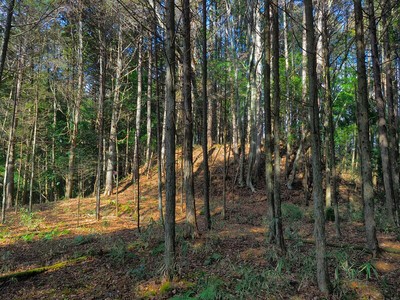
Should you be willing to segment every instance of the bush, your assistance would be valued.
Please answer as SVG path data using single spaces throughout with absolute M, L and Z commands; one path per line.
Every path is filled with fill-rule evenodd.
M 333 207 L 327 207 L 325 211 L 325 215 L 326 221 L 330 221 L 333 222 L 335 221 L 335 216 Z
M 303 217 L 303 213 L 300 207 L 294 204 L 288 203 L 283 203 L 281 208 L 282 210 L 282 217 L 287 220 L 290 221 L 298 221 L 302 219 Z

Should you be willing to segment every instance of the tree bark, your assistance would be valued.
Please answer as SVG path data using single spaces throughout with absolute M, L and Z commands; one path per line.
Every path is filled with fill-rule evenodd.
M 166 32 L 165 41 L 166 63 L 165 93 L 166 105 L 166 117 L 165 122 L 166 130 L 165 139 L 166 161 L 166 204 L 165 227 L 165 264 L 166 276 L 171 280 L 173 276 L 175 268 L 175 214 L 176 192 L 175 163 L 175 88 L 175 6 L 174 0 L 167 0 L 165 4 L 166 14 Z
M 364 219 L 366 232 L 367 246 L 368 248 L 375 256 L 379 248 L 376 233 L 376 226 L 374 216 L 374 193 L 372 179 L 371 156 L 370 148 L 369 125 L 369 113 L 368 92 L 367 77 L 366 73 L 365 56 L 364 28 L 363 23 L 363 14 L 361 0 L 354 0 L 355 27 L 356 35 L 357 59 L 357 76 L 358 80 L 357 101 L 357 120 L 360 149 L 361 170 L 362 184 L 362 195 L 364 207 Z
M 185 192 L 186 204 L 186 222 L 189 228 L 189 234 L 192 236 L 197 233 L 196 210 L 194 194 L 193 167 L 193 123 L 192 108 L 191 73 L 191 38 L 190 31 L 191 33 L 190 18 L 190 0 L 183 0 L 183 34 L 184 38 L 183 61 L 183 90 L 184 112 L 184 125 L 183 170 L 183 183 Z
M 2 81 L 5 63 L 8 49 L 9 41 L 12 25 L 12 21 L 14 10 L 15 0 L 10 0 L 10 1 L 7 8 L 7 12 L 6 23 L 4 28 L 4 32 L 2 45 L 0 59 L 0 86 Z
M 78 34 L 77 57 L 78 78 L 77 89 L 77 93 L 76 98 L 73 104 L 72 115 L 73 113 L 73 126 L 70 138 L 69 161 L 68 168 L 68 172 L 66 180 L 66 184 L 65 197 L 68 199 L 73 196 L 74 179 L 76 171 L 75 166 L 75 160 L 77 143 L 78 135 L 78 129 L 80 114 L 80 107 L 82 99 L 83 91 L 83 33 L 82 10 L 82 4 L 80 0 L 78 3 Z
M 313 178 L 313 190 L 314 212 L 315 223 L 314 226 L 314 234 L 316 242 L 317 283 L 320 291 L 324 293 L 329 293 L 331 288 L 327 270 L 326 248 L 325 223 L 321 167 L 320 140 L 318 99 L 317 80 L 315 39 L 313 11 L 313 7 L 312 0 L 304 0 L 307 36 L 307 66 L 309 78 L 309 110 L 311 133 L 312 160 Z
M 393 224 L 395 219 L 394 215 L 395 211 L 394 203 L 393 188 L 391 169 L 391 164 L 389 154 L 389 142 L 386 118 L 385 115 L 385 102 L 383 98 L 381 78 L 381 73 L 378 49 L 378 45 L 376 24 L 374 4 L 374 0 L 368 0 L 369 33 L 370 37 L 372 57 L 374 88 L 375 99 L 378 113 L 378 126 L 379 142 L 382 166 L 383 179 L 385 192 L 386 206 L 388 221 Z
M 203 103 L 203 135 L 202 144 L 203 156 L 204 190 L 204 208 L 205 212 L 207 229 L 211 229 L 211 220 L 209 203 L 210 201 L 210 179 L 208 161 L 208 132 L 207 128 L 208 120 L 208 107 L 207 84 L 207 23 L 207 0 L 202 0 L 202 60 L 203 58 L 202 67 L 202 81 Z

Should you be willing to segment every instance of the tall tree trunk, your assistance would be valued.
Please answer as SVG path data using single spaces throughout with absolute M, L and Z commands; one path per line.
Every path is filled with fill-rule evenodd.
M 388 105 L 388 125 L 389 147 L 390 164 L 393 185 L 394 207 L 397 226 L 400 225 L 399 214 L 400 191 L 399 164 L 398 166 L 399 150 L 398 127 L 396 106 L 394 98 L 394 80 L 392 64 L 392 50 L 390 37 L 392 32 L 392 26 L 390 21 L 391 15 L 392 5 L 390 0 L 385 0 L 384 3 L 382 15 L 382 24 L 384 32 L 383 38 L 384 48 L 383 46 L 384 58 L 384 72 L 386 77 L 385 84 L 386 97 Z
M 166 105 L 166 116 L 165 120 L 166 132 L 165 136 L 166 164 L 166 204 L 165 227 L 165 260 L 166 274 L 169 279 L 172 279 L 175 267 L 175 214 L 176 192 L 175 161 L 175 151 L 176 147 L 175 142 L 175 60 L 175 4 L 174 0 L 167 0 L 165 5 L 166 13 L 166 32 L 165 41 L 166 63 L 165 93 Z
M 118 122 L 122 104 L 120 98 L 121 77 L 122 69 L 122 32 L 121 25 L 118 25 L 118 35 L 117 54 L 115 74 L 114 91 L 112 109 L 111 122 L 109 138 L 109 146 L 107 156 L 107 163 L 106 178 L 104 194 L 106 196 L 111 196 L 113 189 L 113 185 L 114 175 L 116 167 L 116 161 L 117 159 L 116 154 L 118 127 Z
M 9 41 L 12 25 L 12 21 L 14 10 L 15 0 L 10 0 L 7 7 L 7 14 L 6 21 L 4 29 L 2 45 L 0 59 L 0 85 L 1 85 L 6 58 L 7 53 L 8 49 Z
M 271 122 L 272 118 L 271 107 L 271 68 L 270 64 L 271 58 L 271 48 L 270 19 L 270 0 L 264 0 L 265 12 L 265 18 L 264 41 L 264 103 L 265 143 L 265 159 L 266 193 L 268 204 L 268 216 L 270 221 L 269 228 L 269 242 L 275 242 L 276 238 L 275 213 L 273 194 L 273 179 L 272 156 L 272 143 Z
M 146 150 L 146 169 L 149 169 L 151 166 L 151 136 L 152 127 L 151 120 L 151 116 L 152 108 L 151 110 L 152 92 L 152 47 L 150 44 L 148 54 L 148 72 L 147 77 L 148 75 L 147 82 L 147 101 L 146 105 L 147 110 L 146 119 L 147 117 L 146 124 L 147 133 Z
M 14 93 L 13 94 L 13 110 L 10 128 L 8 144 L 6 156 L 5 172 L 4 177 L 3 190 L 2 213 L 1 221 L 4 225 L 5 222 L 5 214 L 6 208 L 8 208 L 12 205 L 13 201 L 14 193 L 14 161 L 15 133 L 17 125 L 17 119 L 18 103 L 20 99 L 21 90 L 23 73 L 25 50 L 25 40 L 20 47 L 19 52 L 19 56 L 17 66 L 17 73 Z
M 208 119 L 208 107 L 207 84 L 207 9 L 207 0 L 202 0 L 202 60 L 203 58 L 202 67 L 202 81 L 203 103 L 203 135 L 202 139 L 203 161 L 204 185 L 204 207 L 206 219 L 207 228 L 211 230 L 211 220 L 209 203 L 210 201 L 210 178 L 208 160 L 208 129 Z
M 75 160 L 77 143 L 78 135 L 78 129 L 80 114 L 80 107 L 82 99 L 83 91 L 83 33 L 82 10 L 82 4 L 79 0 L 78 7 L 78 35 L 77 56 L 78 78 L 77 89 L 77 93 L 76 98 L 73 104 L 72 115 L 73 113 L 73 126 L 70 138 L 69 161 L 67 178 L 66 179 L 66 186 L 65 197 L 68 199 L 73 196 L 73 183 L 76 171 L 75 168 Z
M 394 215 L 395 211 L 394 205 L 393 186 L 391 170 L 391 164 L 389 154 L 389 142 L 387 126 L 385 114 L 385 102 L 383 98 L 381 79 L 381 73 L 378 49 L 378 45 L 375 14 L 374 4 L 374 0 L 368 0 L 369 33 L 370 37 L 372 57 L 375 99 L 378 113 L 378 122 L 379 142 L 382 166 L 383 179 L 385 192 L 386 206 L 388 221 L 393 224 L 395 219 Z
M 364 25 L 363 27 L 363 14 L 361 0 L 354 0 L 355 27 L 356 35 L 357 59 L 357 76 L 358 80 L 357 101 L 357 114 L 358 132 L 360 148 L 361 171 L 362 183 L 362 195 L 364 207 L 364 219 L 366 232 L 367 246 L 374 255 L 375 256 L 379 248 L 376 233 L 376 226 L 374 216 L 374 193 L 372 179 L 371 156 L 369 130 L 369 114 L 368 91 L 365 58 Z
M 184 125 L 183 168 L 183 182 L 186 199 L 186 222 L 188 225 L 190 235 L 197 234 L 196 210 L 194 194 L 193 167 L 193 123 L 192 108 L 191 73 L 191 38 L 190 34 L 191 30 L 190 21 L 190 0 L 183 0 L 183 34 L 184 38 L 183 61 L 183 86 L 184 116 Z
M 29 205 L 28 210 L 31 214 L 32 210 L 33 198 L 33 188 L 34 178 L 36 153 L 37 135 L 38 112 L 39 110 L 39 87 L 36 87 L 35 108 L 34 126 L 33 133 L 32 151 L 31 154 L 31 172 L 30 177 L 29 198 Z
M 336 195 L 336 171 L 335 148 L 334 134 L 333 113 L 333 106 L 331 85 L 330 66 L 330 44 L 328 28 L 328 21 L 330 6 L 331 4 L 321 3 L 322 23 L 322 30 L 321 34 L 323 53 L 323 72 L 325 92 L 324 96 L 326 120 L 325 140 L 326 150 L 326 166 L 325 170 L 326 174 L 326 185 L 325 202 L 327 207 L 333 205 L 335 220 L 335 232 L 337 237 L 341 236 L 340 228 L 340 224 L 338 202 Z
M 273 114 L 274 148 L 274 189 L 273 187 L 274 198 L 276 240 L 276 243 L 282 252 L 286 251 L 283 235 L 281 210 L 280 173 L 280 128 L 280 91 L 279 58 L 279 18 L 278 1 L 275 0 L 272 9 L 272 44 L 272 72 L 274 85 L 273 86 L 273 100 L 274 110 Z
M 106 77 L 105 70 L 105 59 L 106 55 L 105 50 L 105 45 L 103 28 L 102 27 L 98 30 L 99 38 L 99 93 L 98 100 L 97 123 L 97 144 L 98 149 L 97 164 L 97 174 L 96 187 L 95 191 L 96 195 L 96 220 L 99 221 L 100 219 L 100 205 L 101 197 L 100 192 L 102 179 L 103 159 L 103 108 L 105 97 L 105 81 Z
M 133 172 L 133 181 L 137 180 L 136 174 L 138 174 L 139 170 L 139 159 L 138 161 L 139 153 L 139 144 L 141 120 L 142 93 L 142 63 L 143 65 L 142 58 L 142 37 L 138 46 L 139 47 L 138 52 L 138 65 L 137 69 L 138 75 L 137 98 L 136 104 L 136 108 L 135 131 L 134 151 L 133 164 L 134 165 Z
M 319 118 L 318 99 L 317 80 L 315 39 L 313 11 L 313 7 L 312 0 L 304 0 L 307 36 L 307 54 L 308 52 L 307 66 L 309 78 L 309 111 L 311 127 L 311 140 L 312 158 L 313 180 L 313 190 L 314 212 L 315 223 L 314 228 L 314 234 L 316 242 L 317 283 L 320 291 L 324 293 L 329 293 L 330 289 L 330 283 L 327 270 L 326 245 L 325 228 L 325 222 L 323 196 L 321 165 Z

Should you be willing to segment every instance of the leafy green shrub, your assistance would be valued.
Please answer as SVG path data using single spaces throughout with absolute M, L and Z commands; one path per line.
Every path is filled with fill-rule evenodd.
M 222 255 L 218 253 L 213 253 L 213 254 L 207 257 L 204 263 L 206 266 L 214 264 L 214 263 L 219 261 L 222 257 Z
M 112 247 L 109 252 L 108 255 L 109 258 L 116 263 L 120 264 L 124 264 L 128 259 L 134 258 L 137 256 L 136 255 L 127 250 L 127 246 L 125 244 L 122 240 L 118 240 Z
M 85 235 L 79 235 L 74 238 L 73 243 L 75 246 L 82 245 L 89 243 L 91 243 L 94 239 L 94 235 L 90 234 L 90 235 L 83 236 Z
M 146 275 L 146 269 L 144 264 L 140 264 L 138 267 L 133 269 L 129 271 L 129 275 L 130 275 L 136 279 L 138 280 L 142 280 L 145 279 Z
M 290 221 L 298 221 L 302 219 L 303 217 L 303 213 L 300 207 L 294 204 L 288 203 L 283 203 L 281 208 L 282 212 L 282 217 L 287 220 Z
M 325 215 L 326 221 L 330 221 L 333 222 L 335 221 L 335 216 L 333 207 L 327 207 L 325 211 Z

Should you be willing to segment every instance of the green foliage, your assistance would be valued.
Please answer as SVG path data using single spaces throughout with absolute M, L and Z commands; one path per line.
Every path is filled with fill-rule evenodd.
M 222 257 L 222 255 L 218 253 L 212 253 L 211 255 L 207 257 L 204 263 L 204 265 L 208 266 L 214 264 L 216 262 L 220 261 Z
M 73 245 L 78 246 L 78 245 L 82 245 L 90 243 L 94 241 L 94 235 L 90 234 L 90 235 L 83 236 L 85 235 L 79 235 L 75 237 L 73 241 Z
M 326 207 L 325 213 L 325 217 L 326 221 L 329 221 L 334 222 L 335 220 L 334 210 L 333 207 L 328 207 L 327 209 Z
M 160 292 L 161 294 L 165 294 L 169 292 L 173 289 L 173 287 L 170 281 L 167 281 L 163 283 L 160 287 Z
M 42 221 L 42 219 L 38 217 L 35 213 L 31 212 L 31 213 L 27 210 L 29 209 L 22 208 L 20 211 L 20 223 L 21 225 L 26 227 L 29 229 L 35 229 L 39 227 L 39 225 Z
M 29 233 L 22 235 L 21 238 L 23 240 L 26 242 L 30 242 L 33 241 L 33 240 L 36 235 L 35 233 Z
M 144 264 L 140 264 L 139 266 L 129 271 L 129 275 L 136 279 L 137 280 L 142 280 L 146 278 L 146 268 Z
M 121 240 L 116 241 L 114 244 L 107 255 L 113 262 L 119 264 L 123 264 L 129 259 L 136 258 L 136 255 L 131 252 L 128 250 L 126 244 Z
M 70 230 L 66 229 L 62 230 L 60 230 L 57 228 L 54 229 L 49 232 L 46 232 L 39 235 L 40 238 L 41 236 L 46 240 L 51 240 L 55 237 L 60 237 L 58 236 L 66 235 L 70 233 Z
M 153 250 L 152 248 L 151 254 L 154 256 L 160 255 L 160 254 L 164 253 L 165 249 L 165 244 L 166 243 L 163 242 L 159 243 Z
M 303 217 L 303 212 L 300 207 L 294 204 L 290 203 L 283 203 L 281 208 L 282 210 L 282 216 L 285 220 L 290 221 L 298 221 L 302 219 Z
M 377 278 L 379 277 L 378 273 L 375 267 L 372 263 L 371 261 L 368 261 L 364 263 L 359 267 L 359 272 L 360 274 L 364 274 L 366 279 L 368 280 L 372 279 L 373 275 Z

